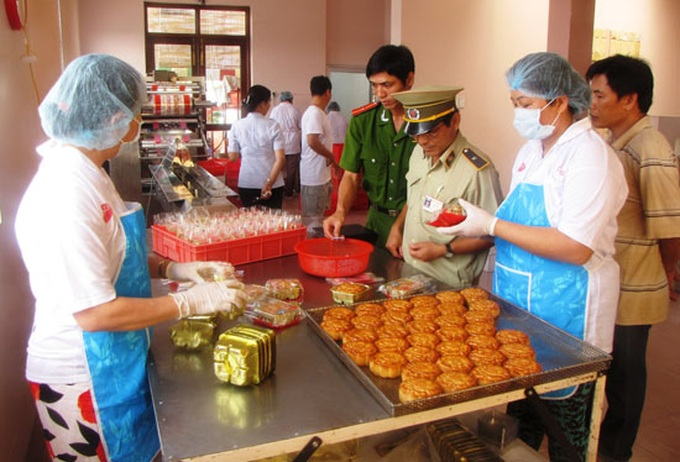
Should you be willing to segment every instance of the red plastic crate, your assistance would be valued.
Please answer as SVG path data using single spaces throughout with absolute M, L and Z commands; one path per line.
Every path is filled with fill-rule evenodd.
M 226 178 L 228 180 L 233 180 L 237 181 L 239 176 L 241 160 L 231 161 L 229 159 L 211 158 L 210 159 L 198 161 L 198 164 L 213 175 L 213 176 Z
M 198 164 L 214 176 L 219 177 L 224 177 L 225 175 L 230 161 L 228 159 L 210 158 L 212 159 L 202 160 L 197 162 Z
M 238 265 L 258 261 L 270 259 L 295 253 L 294 248 L 297 243 L 306 239 L 306 228 L 302 227 L 291 230 L 216 243 L 199 245 L 192 244 L 179 238 L 164 227 L 157 225 L 152 225 L 152 247 L 154 252 L 164 257 L 178 262 L 199 261 L 227 261 L 234 265 Z

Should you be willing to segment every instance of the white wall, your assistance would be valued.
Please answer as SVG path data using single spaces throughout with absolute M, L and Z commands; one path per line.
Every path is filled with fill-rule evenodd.
M 416 63 L 416 86 L 435 84 L 464 86 L 465 107 L 462 112 L 462 133 L 474 144 L 491 157 L 500 173 L 504 192 L 509 185 L 509 176 L 515 154 L 523 142 L 512 126 L 513 111 L 503 74 L 517 59 L 530 52 L 546 49 L 548 3 L 544 0 L 514 0 L 510 2 L 493 0 L 428 0 L 428 14 L 424 14 L 420 0 L 402 0 L 402 41 L 414 52 Z
M 284 90 L 291 91 L 295 97 L 295 105 L 302 109 L 310 103 L 309 80 L 313 75 L 327 74 L 326 59 L 326 2 L 315 0 L 290 0 L 271 2 L 267 0 L 211 0 L 209 5 L 249 6 L 251 13 L 251 83 L 263 85 L 278 93 Z M 92 42 L 99 49 L 113 49 L 118 52 L 127 49 L 131 62 L 140 61 L 139 69 L 144 72 L 144 40 L 143 3 L 138 0 L 87 0 L 81 2 L 81 17 L 87 17 L 88 28 L 81 35 L 84 53 Z M 141 18 L 131 20 L 135 25 L 134 38 L 125 40 L 120 45 L 109 40 L 100 30 L 112 30 L 117 34 L 125 29 L 124 24 L 130 22 L 130 18 Z M 187 0 L 169 0 L 163 3 L 188 4 Z M 86 8 L 87 16 L 82 14 Z
M 78 2 L 78 18 L 79 32 L 78 36 L 80 49 L 76 56 L 91 53 L 104 53 L 116 56 L 132 65 L 141 72 L 145 74 L 144 23 L 144 9 L 142 1 L 121 0 L 114 2 L 103 0 L 86 0 Z
M 500 173 L 503 187 L 507 191 L 511 167 L 516 153 L 523 142 L 512 126 L 512 108 L 503 74 L 512 63 L 527 53 L 546 50 L 548 33 L 547 26 L 550 2 L 543 0 L 514 0 L 510 2 L 491 0 L 429 0 L 425 14 L 420 0 L 399 0 L 403 7 L 401 30 L 402 42 L 411 48 L 416 58 L 416 86 L 431 84 L 463 85 L 466 107 L 462 112 L 462 130 L 470 141 L 491 156 Z M 676 116 L 680 114 L 680 86 L 677 81 L 680 70 L 680 0 L 596 0 L 595 27 L 638 32 L 642 35 L 641 56 L 649 61 L 655 75 L 655 98 L 650 114 L 654 116 Z
M 655 77 L 655 95 L 653 104 L 650 110 L 650 116 L 680 116 L 680 86 L 677 81 L 680 74 L 680 1 L 676 0 L 597 0 L 595 14 L 595 28 L 639 33 L 641 39 L 639 56 L 649 62 Z
M 27 25 L 29 31 L 40 31 L 39 35 L 30 33 L 28 44 L 39 60 L 33 65 L 36 84 L 35 89 L 29 67 L 20 60 L 26 52 L 26 37 L 23 32 L 10 30 L 2 11 L 0 21 L 0 97 L 0 138 L 2 142 L 0 153 L 0 208 L 3 214 L 0 226 L 0 335 L 0 430 L 1 459 L 9 461 L 40 460 L 39 454 L 26 455 L 36 416 L 34 405 L 24 376 L 26 343 L 33 318 L 33 299 L 29 289 L 28 278 L 20 257 L 14 234 L 14 218 L 20 198 L 38 163 L 35 147 L 44 139 L 37 115 L 38 101 L 60 72 L 60 54 L 55 46 L 60 39 L 57 24 L 56 2 L 49 0 L 31 0 Z M 63 0 L 64 8 L 73 9 L 72 0 Z

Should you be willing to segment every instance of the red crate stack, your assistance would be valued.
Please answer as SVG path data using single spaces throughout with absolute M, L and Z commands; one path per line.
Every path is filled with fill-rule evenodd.
M 162 226 L 152 225 L 152 247 L 154 252 L 164 257 L 178 262 L 199 261 L 227 261 L 234 265 L 238 265 L 258 261 L 270 259 L 295 253 L 294 246 L 306 238 L 306 228 L 302 227 L 273 233 L 207 244 L 193 244 L 183 240 Z

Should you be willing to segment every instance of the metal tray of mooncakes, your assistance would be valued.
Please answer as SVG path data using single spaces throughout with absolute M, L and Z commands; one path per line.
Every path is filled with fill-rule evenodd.
M 605 352 L 555 327 L 532 314 L 490 293 L 490 298 L 499 303 L 501 310 L 500 316 L 495 320 L 497 329 L 518 329 L 529 335 L 537 360 L 542 365 L 542 372 L 486 385 L 478 386 L 453 393 L 447 393 L 424 399 L 404 403 L 400 401 L 398 392 L 401 379 L 385 379 L 372 374 L 368 367 L 359 366 L 341 349 L 341 343 L 332 339 L 320 326 L 325 311 L 334 306 L 329 306 L 307 309 L 306 314 L 310 322 L 309 324 L 323 342 L 344 364 L 348 369 L 376 399 L 389 414 L 396 416 L 474 400 L 570 378 L 589 373 L 607 371 L 612 357 Z M 365 301 L 347 307 L 351 309 Z M 378 303 L 385 300 L 371 300 Z

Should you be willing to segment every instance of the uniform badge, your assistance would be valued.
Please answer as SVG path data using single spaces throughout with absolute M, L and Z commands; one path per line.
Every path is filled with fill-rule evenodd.
M 414 108 L 409 108 L 407 111 L 407 115 L 408 119 L 413 120 L 419 120 L 420 118 L 420 113 L 418 109 Z
M 479 156 L 472 150 L 468 148 L 464 148 L 462 152 L 463 156 L 478 170 L 481 170 L 488 166 L 490 162 L 484 159 Z
M 427 195 L 423 201 L 423 210 L 427 212 L 434 213 L 440 211 L 443 207 L 443 202 L 431 196 Z

